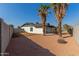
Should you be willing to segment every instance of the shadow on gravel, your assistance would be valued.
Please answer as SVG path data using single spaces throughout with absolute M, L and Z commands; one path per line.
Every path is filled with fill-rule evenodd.
M 34 42 L 30 39 L 20 34 L 19 36 L 13 38 L 10 42 L 5 52 L 9 53 L 8 56 L 55 56 L 55 54 L 52 54 L 49 50 L 42 47 Z

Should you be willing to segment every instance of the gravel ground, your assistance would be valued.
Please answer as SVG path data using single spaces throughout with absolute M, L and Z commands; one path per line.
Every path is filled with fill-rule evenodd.
M 13 38 L 12 39 L 9 44 L 5 52 L 8 52 L 10 54 L 8 55 L 21 56 L 56 56 L 54 55 L 59 56 L 75 56 L 79 55 L 79 47 L 77 43 L 76 43 L 74 38 L 69 36 L 70 35 L 63 35 L 64 40 L 68 43 L 60 43 L 58 42 L 59 36 L 55 34 L 48 35 L 48 33 L 46 36 L 33 34 L 29 34 L 21 33 L 21 35 L 17 37 Z

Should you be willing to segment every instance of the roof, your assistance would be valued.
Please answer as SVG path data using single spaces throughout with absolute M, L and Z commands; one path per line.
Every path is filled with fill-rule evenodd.
M 40 23 L 35 23 L 37 24 L 31 23 L 26 23 L 21 26 L 22 27 L 26 27 L 33 26 L 37 28 L 42 28 L 42 24 Z M 57 28 L 55 26 L 48 24 L 46 24 L 46 27 L 50 27 Z
M 33 23 L 26 23 L 21 26 L 22 27 L 26 27 L 31 26 L 35 26 L 35 24 Z

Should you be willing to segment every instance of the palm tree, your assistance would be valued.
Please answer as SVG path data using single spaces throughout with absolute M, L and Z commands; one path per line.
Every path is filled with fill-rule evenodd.
M 41 17 L 42 22 L 43 34 L 44 36 L 46 32 L 46 18 L 48 14 L 48 12 L 49 6 L 47 5 L 41 5 L 38 11 L 39 13 L 40 18 Z
M 62 37 L 62 20 L 64 17 L 66 13 L 67 7 L 68 9 L 68 4 L 66 3 L 54 3 L 50 5 L 53 7 L 53 8 L 56 18 L 58 22 L 58 32 L 60 37 Z

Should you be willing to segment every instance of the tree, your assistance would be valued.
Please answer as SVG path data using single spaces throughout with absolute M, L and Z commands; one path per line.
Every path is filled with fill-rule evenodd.
M 20 25 L 19 27 L 18 25 L 18 29 L 21 29 Z
M 65 30 L 67 30 L 71 27 L 69 25 L 65 24 L 63 26 Z
M 37 26 L 39 23 L 40 22 L 36 22 Z
M 41 17 L 42 22 L 43 34 L 44 36 L 46 32 L 46 18 L 48 14 L 48 9 L 51 8 L 47 5 L 41 5 L 38 11 L 39 13 L 40 18 Z
M 73 30 L 72 26 L 68 25 L 69 24 L 64 24 L 63 26 L 66 31 L 72 36 L 73 36 Z
M 47 26 L 50 26 L 50 23 L 47 23 Z
M 66 3 L 52 3 L 51 6 L 53 8 L 56 18 L 58 22 L 58 33 L 60 38 L 62 38 L 62 20 L 64 17 L 66 13 L 67 7 L 68 9 L 68 4 Z
M 10 24 L 9 26 L 13 28 L 14 28 L 14 25 Z

